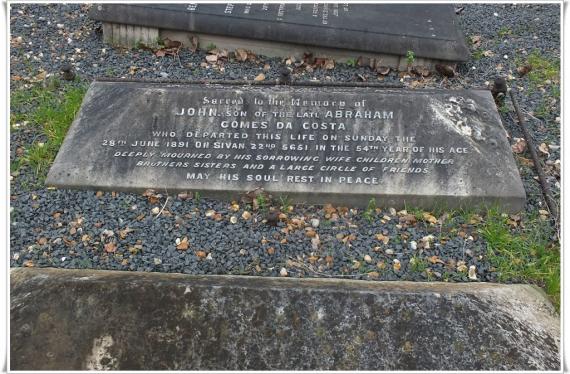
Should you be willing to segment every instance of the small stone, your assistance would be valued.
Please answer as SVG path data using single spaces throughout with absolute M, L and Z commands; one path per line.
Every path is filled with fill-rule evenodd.
M 378 272 L 374 271 L 367 273 L 368 278 L 375 279 L 379 278 L 380 274 Z
M 389 255 L 393 255 L 394 254 L 394 250 L 392 249 L 386 249 L 385 252 L 385 254 Z
M 410 244 L 410 249 L 412 250 L 416 250 L 417 248 L 417 242 L 415 241 L 411 241 Z
M 371 263 L 372 261 L 372 259 L 370 255 L 366 255 L 365 254 L 364 259 L 367 263 Z
M 274 247 L 270 247 L 267 249 L 267 253 L 270 255 L 276 254 L 275 253 L 275 249 Z
M 159 258 L 154 258 L 154 264 L 156 265 L 160 265 L 162 264 L 162 260 Z
M 393 267 L 394 271 L 399 271 L 401 268 L 401 264 L 399 260 L 398 259 L 394 259 L 393 262 Z
M 158 207 L 154 207 L 151 211 L 152 214 L 154 215 L 158 215 L 160 212 L 160 208 Z
M 242 256 L 247 254 L 247 251 L 246 250 L 242 248 L 243 249 L 240 249 L 239 253 L 241 254 L 239 255 L 243 255 Z
M 176 241 L 176 249 L 179 250 L 185 251 L 186 250 L 189 248 L 189 242 L 187 237 L 182 238 L 184 239 L 177 238 Z
M 312 220 L 310 221 L 313 228 L 318 228 L 320 224 L 320 220 L 316 218 L 312 218 L 314 219 L 310 219 Z
M 236 224 L 238 222 L 238 218 L 235 216 L 231 216 L 230 221 L 232 224 Z
M 477 280 L 476 270 L 476 266 L 475 265 L 471 265 L 469 268 L 468 275 L 469 279 L 473 280 Z
M 242 214 L 242 218 L 245 220 L 249 220 L 251 217 L 251 213 L 247 211 L 244 211 Z
M 289 276 L 288 275 L 288 272 L 286 268 L 282 267 L 280 271 L 280 276 L 285 277 Z
M 468 270 L 466 265 L 465 262 L 466 261 L 458 261 L 457 264 L 457 271 L 460 272 L 464 272 Z
M 311 239 L 311 245 L 313 250 L 318 250 L 320 243 L 320 239 L 318 235 L 315 236 L 315 237 Z
M 397 212 L 395 208 L 389 208 L 389 214 L 392 216 L 396 216 L 397 214 Z
M 314 238 L 317 235 L 315 231 L 311 228 L 307 228 L 305 234 L 306 236 L 310 238 Z

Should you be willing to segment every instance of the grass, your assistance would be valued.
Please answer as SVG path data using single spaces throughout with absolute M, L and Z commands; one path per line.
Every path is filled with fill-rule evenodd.
M 425 271 L 427 269 L 428 265 L 426 261 L 426 260 L 416 256 L 413 256 L 410 260 L 409 262 L 410 266 L 410 270 L 414 272 L 421 273 Z
M 265 195 L 262 193 L 258 195 L 257 194 L 256 199 L 257 205 L 259 209 L 259 210 L 264 211 L 269 207 L 269 202 Z
M 504 26 L 499 29 L 498 34 L 499 37 L 503 38 L 505 37 L 513 34 L 512 30 L 505 26 Z
M 503 103 L 498 107 L 498 111 L 503 114 L 505 114 L 509 112 L 510 110 L 507 104 L 503 101 Z
M 12 90 L 10 100 L 10 124 L 13 132 L 15 130 L 14 125 L 19 122 L 27 122 L 28 128 L 37 128 L 36 140 L 26 149 L 21 157 L 11 163 L 11 172 L 16 171 L 25 165 L 31 168 L 39 180 L 43 181 L 49 167 L 52 163 L 57 153 L 83 99 L 87 86 L 80 82 L 63 83 L 55 78 L 47 79 L 46 81 L 34 84 L 30 87 Z
M 560 75 L 560 60 L 557 58 L 549 58 L 542 55 L 539 51 L 535 50 L 527 56 L 527 64 L 532 65 L 532 70 L 527 74 L 530 82 L 537 85 L 546 83 L 544 82 L 548 80 L 558 83 Z
M 200 203 L 202 198 L 202 196 L 200 192 L 199 191 L 195 191 L 197 192 L 194 192 L 194 200 L 197 202 L 195 203 Z
M 501 214 L 496 208 L 479 213 L 471 209 L 446 210 L 447 218 L 443 226 L 459 227 L 463 225 L 468 225 L 477 231 L 487 244 L 487 258 L 497 273 L 499 282 L 532 283 L 542 288 L 556 307 L 560 309 L 560 245 L 559 240 L 553 240 L 556 230 L 548 220 L 542 220 L 537 213 L 520 213 L 521 225 L 513 226 L 510 215 Z M 427 263 L 420 257 L 413 256 L 410 262 L 410 270 L 421 273 L 426 270 Z M 423 210 L 411 207 L 405 207 L 409 214 L 413 214 L 419 222 L 423 222 Z M 438 218 L 443 212 L 434 213 Z M 430 276 L 428 271 L 428 281 Z
M 487 241 L 488 256 L 491 263 L 497 270 L 500 282 L 509 281 L 522 281 L 535 284 L 543 288 L 558 309 L 560 306 L 560 247 L 558 242 L 550 239 L 554 232 L 548 221 L 543 221 L 537 216 L 523 215 L 524 228 L 513 229 L 508 222 L 508 216 L 501 215 L 497 210 L 490 210 L 487 214 L 486 218 L 479 229 L 480 234 Z
M 353 58 L 349 58 L 348 60 L 347 58 L 346 64 L 347 66 L 354 67 L 357 65 L 357 60 Z
M 287 212 L 289 211 L 291 206 L 292 206 L 291 199 L 287 196 L 281 196 L 279 197 L 279 201 L 281 208 L 281 209 L 283 212 Z
M 484 56 L 484 51 L 481 49 L 476 49 L 476 50 L 472 52 L 472 56 L 473 60 L 477 61 L 478 60 L 482 59 Z
M 534 111 L 535 116 L 544 119 L 548 117 L 548 116 L 551 112 L 548 106 L 547 101 L 545 97 L 543 97 Z
M 371 198 L 368 203 L 367 207 L 364 212 L 363 216 L 368 222 L 372 222 L 373 221 L 377 206 L 375 198 Z
M 407 63 L 408 65 L 412 65 L 414 63 L 415 59 L 415 53 L 413 51 L 409 50 L 408 50 L 406 54 Z

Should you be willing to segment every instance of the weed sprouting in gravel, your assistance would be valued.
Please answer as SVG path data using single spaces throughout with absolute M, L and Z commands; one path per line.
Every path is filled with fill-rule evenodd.
M 497 33 L 500 38 L 504 38 L 513 34 L 512 30 L 508 27 L 504 26 L 499 29 L 498 33 Z
M 410 270 L 417 273 L 421 273 L 425 271 L 427 268 L 427 263 L 425 259 L 415 256 L 413 256 L 410 260 L 409 262 L 410 266 Z
M 287 196 L 280 196 L 279 199 L 280 206 L 282 211 L 285 212 L 289 211 L 292 206 L 291 199 Z
M 415 53 L 413 51 L 409 50 L 406 53 L 407 64 L 410 66 L 413 65 L 413 64 L 415 60 Z
M 368 203 L 367 208 L 366 208 L 363 213 L 363 217 L 369 222 L 373 222 L 375 212 L 377 207 L 375 198 L 371 198 Z
M 355 67 L 357 63 L 357 60 L 353 58 L 349 58 L 348 60 L 347 58 L 346 65 L 347 65 L 351 67 Z

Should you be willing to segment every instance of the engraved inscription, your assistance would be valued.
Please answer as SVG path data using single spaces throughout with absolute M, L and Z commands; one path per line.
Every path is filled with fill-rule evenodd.
M 132 159 L 134 168 L 157 168 L 182 171 L 187 180 L 216 180 L 230 183 L 247 182 L 299 184 L 324 184 L 377 185 L 386 174 L 426 175 L 454 167 L 458 159 L 471 153 L 469 147 L 443 144 L 424 143 L 416 137 L 412 128 L 396 131 L 405 116 L 401 109 L 385 105 L 371 104 L 368 99 L 350 95 L 289 94 L 265 92 L 261 94 L 237 94 L 229 90 L 218 91 L 213 94 L 204 94 L 197 99 L 166 103 L 163 115 L 170 119 L 159 129 L 152 128 L 144 137 L 125 135 L 102 139 L 101 147 L 114 149 L 109 154 L 118 159 Z M 460 99 L 452 97 L 454 103 Z
M 279 3 L 275 4 L 263 3 L 228 3 L 223 6 L 223 14 L 228 16 L 235 15 L 251 15 L 255 10 L 260 11 L 268 17 L 272 18 L 276 21 L 286 21 L 288 12 L 293 12 L 297 13 L 302 12 L 309 14 L 313 18 L 320 24 L 325 26 L 330 24 L 330 17 L 338 18 L 341 13 L 339 10 L 339 4 L 320 3 L 308 4 L 295 4 Z M 199 10 L 201 4 L 197 3 L 189 3 L 186 7 L 187 11 L 193 13 Z M 349 13 L 350 10 L 348 2 L 341 5 L 342 13 Z

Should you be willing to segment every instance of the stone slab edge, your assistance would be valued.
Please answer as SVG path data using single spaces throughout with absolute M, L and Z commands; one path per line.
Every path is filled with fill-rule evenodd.
M 11 272 L 10 354 L 12 370 L 112 369 L 129 370 L 224 369 L 453 370 L 559 370 L 560 321 L 552 306 L 541 291 L 534 286 L 475 283 L 467 284 L 359 281 L 336 279 L 293 279 L 235 276 L 196 276 L 177 274 L 107 271 L 13 268 Z

